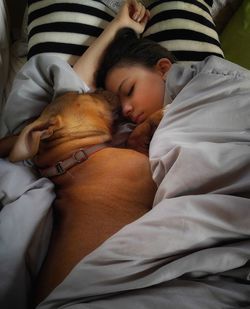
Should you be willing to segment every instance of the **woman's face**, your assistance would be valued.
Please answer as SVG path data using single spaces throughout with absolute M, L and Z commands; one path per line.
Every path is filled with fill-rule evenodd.
M 157 68 L 151 70 L 141 65 L 132 65 L 127 67 L 117 67 L 112 69 L 108 74 L 106 80 L 106 89 L 118 95 L 122 106 L 123 115 L 129 118 L 134 122 L 138 124 L 142 122 L 153 113 L 163 107 L 165 89 L 164 72 L 163 72 Z

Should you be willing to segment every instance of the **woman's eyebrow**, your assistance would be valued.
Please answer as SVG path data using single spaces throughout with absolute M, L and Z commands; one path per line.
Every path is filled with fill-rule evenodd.
M 121 83 L 118 88 L 118 92 L 116 93 L 120 93 L 124 84 L 128 79 L 129 78 L 125 78 Z

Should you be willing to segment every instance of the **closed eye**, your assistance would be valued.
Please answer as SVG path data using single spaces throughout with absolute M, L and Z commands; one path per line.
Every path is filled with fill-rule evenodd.
M 134 84 L 129 90 L 127 94 L 128 98 L 129 97 L 133 94 L 134 88 Z

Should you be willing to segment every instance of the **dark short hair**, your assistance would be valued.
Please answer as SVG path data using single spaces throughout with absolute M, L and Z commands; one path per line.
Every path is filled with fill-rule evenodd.
M 148 39 L 139 37 L 132 28 L 121 28 L 117 33 L 113 41 L 109 45 L 106 50 L 100 62 L 97 70 L 95 76 L 96 87 L 101 88 L 105 88 L 105 82 L 107 75 L 112 69 L 116 67 L 120 67 L 130 65 L 141 65 L 151 69 L 154 67 L 161 58 L 168 58 L 172 63 L 177 62 L 175 58 L 168 50 L 157 43 Z

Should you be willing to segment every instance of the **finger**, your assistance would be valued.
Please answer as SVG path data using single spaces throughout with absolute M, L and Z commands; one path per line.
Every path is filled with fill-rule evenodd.
M 141 22 L 141 21 L 144 17 L 146 13 L 146 9 L 141 3 L 140 8 L 140 10 L 138 14 L 137 20 L 135 21 L 140 22 Z
M 150 18 L 150 13 L 147 9 L 146 12 L 144 16 L 140 22 L 141 25 L 145 26 Z
M 142 14 L 144 15 L 143 11 L 144 11 L 145 8 L 144 7 L 140 2 L 135 1 L 134 4 L 134 9 L 135 11 L 132 18 L 134 18 L 132 19 L 138 22 L 139 20 L 137 19 L 141 19 Z

